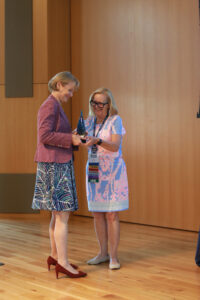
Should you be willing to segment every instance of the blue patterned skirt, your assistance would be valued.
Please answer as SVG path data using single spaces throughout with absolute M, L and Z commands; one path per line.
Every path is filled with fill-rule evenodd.
M 35 188 L 32 206 L 33 209 L 45 210 L 56 211 L 74 211 L 78 209 L 78 203 L 76 189 L 74 173 L 73 162 L 69 161 L 68 163 L 55 163 L 39 162 L 37 168 Z

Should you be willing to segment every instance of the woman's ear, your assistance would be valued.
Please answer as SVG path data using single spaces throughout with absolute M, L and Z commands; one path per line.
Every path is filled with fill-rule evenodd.
M 59 91 L 62 84 L 59 80 L 56 85 L 56 89 Z

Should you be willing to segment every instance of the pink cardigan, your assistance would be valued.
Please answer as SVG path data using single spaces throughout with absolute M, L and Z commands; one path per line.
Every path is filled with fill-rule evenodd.
M 51 95 L 43 102 L 40 108 L 38 113 L 37 128 L 37 147 L 35 155 L 35 162 L 48 162 L 65 163 L 69 161 L 72 157 L 72 133 L 70 125 L 68 120 L 61 106 L 57 100 Z

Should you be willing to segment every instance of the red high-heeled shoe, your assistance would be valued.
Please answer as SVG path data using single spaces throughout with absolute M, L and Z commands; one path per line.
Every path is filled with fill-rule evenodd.
M 77 278 L 84 277 L 88 274 L 87 273 L 80 271 L 76 274 L 72 273 L 57 263 L 56 266 L 55 270 L 56 272 L 56 277 L 58 280 L 58 274 L 61 273 L 66 274 L 68 277 L 73 278 Z
M 56 266 L 57 262 L 58 261 L 53 258 L 54 257 L 49 256 L 47 260 L 48 269 L 50 272 L 50 266 L 52 265 Z M 78 269 L 78 266 L 73 264 L 69 264 L 75 269 Z

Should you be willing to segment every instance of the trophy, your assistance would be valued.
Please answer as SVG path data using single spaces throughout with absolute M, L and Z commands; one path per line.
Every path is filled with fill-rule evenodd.
M 86 143 L 86 140 L 84 139 L 86 135 L 86 130 L 84 121 L 83 116 L 82 110 L 81 113 L 78 123 L 77 128 L 77 133 L 80 135 L 82 143 Z

